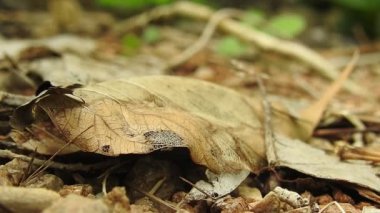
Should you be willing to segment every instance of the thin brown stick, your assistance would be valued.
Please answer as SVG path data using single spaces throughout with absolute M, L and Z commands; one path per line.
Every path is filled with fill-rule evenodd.
M 275 142 L 276 140 L 272 125 L 272 118 L 271 105 L 267 98 L 267 94 L 266 89 L 262 80 L 260 76 L 258 74 L 257 79 L 257 80 L 262 98 L 262 107 L 264 111 L 264 137 L 266 152 L 267 159 L 269 166 L 273 166 L 277 163 L 278 159 L 275 148 Z
M 88 130 L 94 126 L 91 125 L 83 131 L 70 141 L 62 146 L 59 150 L 58 150 L 47 160 L 46 160 L 44 164 L 43 164 L 37 169 L 26 179 L 24 183 L 28 183 L 28 182 L 36 177 L 44 171 L 51 165 L 52 159 L 60 153 L 66 148 L 70 145 L 80 136 Z
M 67 147 L 71 144 L 69 143 L 67 143 L 58 150 L 47 160 L 38 168 L 29 176 L 26 179 L 23 183 L 27 184 L 30 181 L 36 177 L 48 168 L 51 164 L 53 158 L 61 152 Z
M 303 129 L 305 137 L 309 137 L 314 129 L 318 123 L 322 115 L 326 108 L 333 98 L 340 90 L 342 86 L 354 69 L 357 61 L 359 57 L 359 51 L 355 51 L 349 64 L 345 68 L 337 79 L 328 87 L 320 98 L 315 102 L 308 107 L 302 110 L 299 114 L 304 121 L 308 122 L 308 127 Z
M 187 183 L 192 186 L 192 187 L 196 189 L 207 196 L 209 198 L 213 200 L 216 200 L 216 198 L 215 198 L 200 188 L 188 180 L 182 177 L 179 177 L 181 180 Z
M 152 200 L 161 204 L 170 208 L 175 211 L 176 211 L 180 210 L 175 207 L 177 206 L 174 206 L 167 202 L 156 196 L 141 190 L 133 186 L 130 185 L 128 186 L 135 190 L 141 193 Z
M 166 179 L 166 177 L 164 177 L 158 181 L 152 188 L 148 193 L 151 194 L 155 194 L 162 185 Z
M 33 165 L 33 161 L 34 162 L 37 149 L 37 146 L 32 154 L 31 160 L 29 162 L 28 166 L 26 170 L 23 174 L 21 179 L 20 180 L 17 185 L 19 185 L 17 186 L 21 185 L 21 183 L 25 181 L 25 180 L 29 175 L 31 171 Z
M 367 127 L 364 129 L 346 128 L 336 128 L 322 129 L 318 129 L 313 132 L 313 136 L 317 137 L 330 136 L 334 136 L 345 135 L 355 133 L 365 133 L 369 132 L 380 133 L 380 128 L 378 127 Z

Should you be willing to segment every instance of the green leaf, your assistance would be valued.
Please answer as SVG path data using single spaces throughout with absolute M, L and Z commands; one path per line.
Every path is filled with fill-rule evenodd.
M 161 37 L 160 32 L 158 28 L 154 26 L 148 26 L 148 27 L 144 29 L 142 36 L 144 41 L 147 43 L 153 43 L 157 42 L 160 38 Z
M 133 34 L 127 34 L 122 37 L 121 41 L 123 49 L 123 54 L 127 55 L 131 55 L 137 52 L 137 51 L 141 46 L 142 42 L 140 38 Z
M 256 27 L 263 23 L 263 22 L 265 19 L 265 15 L 263 11 L 255 9 L 250 9 L 245 12 L 242 18 L 242 21 L 243 23 L 248 25 L 249 26 Z
M 96 0 L 96 3 L 101 6 L 103 7 L 119 9 L 135 10 L 139 10 L 145 8 L 143 7 L 147 7 L 151 2 L 150 1 L 132 0 Z
M 300 15 L 296 14 L 280 14 L 271 19 L 268 23 L 263 29 L 264 31 L 269 33 L 273 35 L 288 39 L 290 39 L 294 38 L 300 34 L 306 27 L 306 22 L 304 17 Z
M 367 12 L 372 12 L 379 11 L 380 7 L 380 1 L 378 0 L 334 0 L 334 2 L 343 6 L 351 9 L 356 10 Z
M 102 7 L 104 7 L 116 9 L 121 9 L 133 11 L 140 10 L 144 9 L 151 6 L 155 6 L 167 4 L 173 2 L 173 0 L 96 0 L 96 4 Z
M 156 5 L 162 5 L 167 4 L 173 2 L 173 0 L 150 0 Z
M 230 57 L 237 57 L 241 56 L 247 52 L 247 48 L 240 40 L 235 37 L 230 36 L 226 36 L 219 40 L 216 45 L 216 52 L 219 54 Z

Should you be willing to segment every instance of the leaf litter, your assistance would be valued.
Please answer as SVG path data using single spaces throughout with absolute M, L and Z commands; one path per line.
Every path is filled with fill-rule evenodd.
M 352 70 L 355 62 L 355 56 L 353 61 L 320 99 L 297 114 L 291 112 L 282 103 L 270 103 L 270 125 L 267 125 L 268 113 L 265 105 L 266 95 L 251 97 L 218 85 L 184 77 L 162 76 L 129 77 L 135 74 L 128 74 L 115 80 L 105 81 L 113 78 L 105 75 L 93 81 L 86 77 L 78 79 L 81 84 L 69 84 L 78 81 L 77 75 L 63 74 L 74 77 L 62 81 L 62 76 L 52 76 L 46 72 L 38 73 L 46 79 L 53 79 L 58 85 L 42 89 L 39 95 L 29 102 L 19 107 L 15 110 L 10 122 L 13 128 L 11 136 L 16 143 L 29 150 L 36 150 L 37 154 L 54 155 L 64 143 L 69 144 L 70 149 L 65 149 L 63 154 L 74 153 L 79 151 L 115 157 L 127 154 L 146 154 L 160 150 L 166 151 L 176 148 L 188 148 L 192 162 L 205 168 L 208 181 L 198 181 L 190 192 L 182 198 L 186 200 L 196 200 L 211 198 L 216 204 L 218 211 L 230 208 L 229 203 L 241 205 L 242 209 L 236 211 L 267 207 L 264 202 L 274 203 L 289 202 L 283 196 L 289 194 L 297 199 L 301 197 L 294 192 L 269 193 L 261 200 L 252 200 L 249 204 L 237 199 L 230 199 L 224 196 L 236 189 L 252 173 L 259 176 L 268 166 L 277 169 L 286 167 L 320 179 L 349 183 L 350 189 L 355 189 L 362 195 L 378 203 L 377 197 L 369 192 L 380 192 L 379 180 L 374 169 L 369 165 L 343 162 L 337 157 L 328 154 L 307 144 L 324 111 Z M 46 212 L 56 212 L 55 208 L 61 209 L 60 205 L 74 207 L 81 204 L 74 198 L 69 196 L 51 206 Z M 123 202 L 121 209 L 130 210 L 136 207 L 129 207 L 128 198 L 121 198 Z M 9 204 L 5 201 L 0 201 L 1 206 L 13 210 L 15 204 Z M 77 208 L 89 208 L 93 205 L 101 205 L 105 213 L 110 207 L 94 203 Z M 75 175 L 75 180 L 80 183 L 82 177 Z M 153 195 L 149 195 L 152 200 L 161 200 Z M 44 188 L 50 188 L 45 185 L 38 185 Z M 85 73 L 83 67 L 79 73 Z M 36 70 L 43 70 L 40 65 Z M 278 208 L 274 205 L 271 211 Z M 175 209 L 171 203 L 167 205 Z M 121 191 L 118 196 L 126 193 Z M 78 57 L 73 55 L 68 58 Z

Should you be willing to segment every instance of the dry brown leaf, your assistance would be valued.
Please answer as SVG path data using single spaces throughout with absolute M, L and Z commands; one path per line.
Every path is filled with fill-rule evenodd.
M 246 170 L 255 172 L 267 163 L 262 128 L 263 112 L 260 98 L 255 99 L 247 97 L 230 89 L 206 82 L 187 78 L 164 76 L 148 76 L 121 80 L 109 81 L 84 87 L 76 85 L 65 88 L 56 87 L 51 88 L 29 103 L 16 110 L 11 122 L 14 127 L 22 130 L 34 122 L 42 120 L 48 116 L 65 140 L 75 145 L 84 151 L 113 156 L 131 153 L 148 153 L 159 149 L 175 147 L 187 147 L 194 162 L 205 166 L 216 173 L 231 172 Z M 307 138 L 316 124 L 315 117 L 299 119 L 293 116 L 281 105 L 274 105 L 273 129 L 278 133 L 294 138 Z M 338 81 L 337 85 L 343 83 Z
M 361 186 L 380 192 L 380 178 L 376 176 L 374 168 L 369 165 L 343 162 L 336 156 L 331 156 L 320 150 L 298 140 L 293 140 L 277 134 L 278 143 L 275 144 L 276 160 L 276 166 L 281 166 L 291 168 L 300 172 L 319 178 L 349 182 Z
M 254 106 L 257 101 L 248 98 L 232 90 L 202 81 L 183 78 L 163 76 L 153 76 L 122 80 L 110 81 L 76 89 L 72 92 L 68 89 L 55 88 L 42 95 L 27 105 L 18 109 L 12 122 L 13 126 L 21 129 L 46 113 L 60 132 L 65 138 L 66 142 L 71 142 L 84 151 L 93 152 L 113 156 L 131 153 L 146 153 L 163 148 L 178 147 L 188 147 L 194 162 L 204 165 L 213 171 L 220 172 L 229 172 L 243 170 L 255 171 L 265 164 L 265 152 L 261 134 L 260 108 Z
M 54 125 L 67 143 L 71 143 L 83 151 L 92 152 L 112 156 L 133 153 L 148 153 L 156 150 L 175 147 L 187 147 L 194 162 L 205 166 L 211 170 L 210 177 L 215 177 L 215 181 L 207 186 L 209 192 L 215 192 L 219 195 L 223 195 L 236 188 L 249 173 L 258 171 L 265 165 L 267 159 L 262 125 L 264 117 L 260 98 L 251 98 L 224 87 L 202 81 L 186 78 L 163 76 L 149 76 L 120 80 L 109 81 L 83 87 L 76 85 L 68 87 L 54 87 L 45 91 L 32 101 L 16 110 L 11 121 L 13 127 L 21 130 L 35 122 L 51 120 Z M 352 70 L 352 66 L 348 66 L 339 79 L 331 86 L 332 90 L 327 92 L 319 102 L 302 112 L 305 117 L 300 118 L 288 112 L 282 104 L 273 104 L 273 110 L 272 127 L 276 134 L 280 134 L 287 138 L 305 139 L 309 137 L 324 109 L 348 75 Z M 277 162 L 282 159 L 269 157 L 270 162 Z M 353 182 L 369 187 L 373 185 L 354 181 Z M 309 114 L 312 108 L 316 109 L 316 114 Z M 273 142 L 280 144 L 282 140 Z

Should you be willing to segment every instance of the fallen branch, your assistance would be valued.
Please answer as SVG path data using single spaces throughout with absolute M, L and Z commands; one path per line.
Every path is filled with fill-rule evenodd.
M 219 26 L 222 30 L 235 36 L 245 41 L 253 44 L 265 51 L 270 51 L 285 55 L 303 62 L 308 65 L 324 77 L 333 80 L 337 78 L 339 74 L 338 70 L 330 63 L 316 52 L 301 44 L 276 38 L 250 27 L 244 25 L 237 21 L 230 18 L 227 18 L 220 21 Z M 171 5 L 161 6 L 131 18 L 116 25 L 114 29 L 114 32 L 119 35 L 133 29 L 142 27 L 155 20 L 163 18 L 166 18 L 177 15 L 202 20 L 208 20 L 214 15 L 215 11 L 206 6 L 190 2 L 179 1 Z M 367 94 L 363 89 L 353 82 L 347 80 L 344 87 L 353 93 L 362 95 Z

